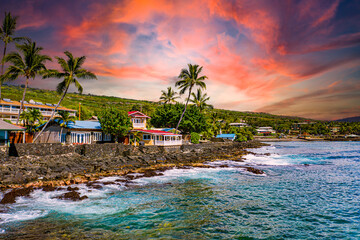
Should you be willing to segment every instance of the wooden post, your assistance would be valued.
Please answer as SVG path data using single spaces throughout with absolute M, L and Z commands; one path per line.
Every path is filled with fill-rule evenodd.
M 79 103 L 79 122 L 81 119 L 81 103 Z
M 26 143 L 26 133 L 27 132 L 23 131 L 23 143 Z

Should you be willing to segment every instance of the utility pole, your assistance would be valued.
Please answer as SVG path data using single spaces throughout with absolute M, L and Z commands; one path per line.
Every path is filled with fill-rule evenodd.
M 79 122 L 81 119 L 81 103 L 79 103 Z

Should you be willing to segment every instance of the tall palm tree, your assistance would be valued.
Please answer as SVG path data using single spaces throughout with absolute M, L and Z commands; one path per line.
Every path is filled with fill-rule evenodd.
M 171 103 L 176 103 L 176 99 L 180 97 L 175 95 L 177 95 L 177 91 L 176 93 L 170 86 L 169 88 L 168 86 L 167 91 L 163 90 L 162 91 L 161 90 L 162 94 L 160 98 L 160 101 L 166 103 L 164 104 Z
M 66 51 L 64 53 L 68 59 L 66 60 L 60 57 L 55 57 L 62 70 L 62 72 L 55 70 L 50 70 L 46 72 L 43 76 L 43 78 L 64 78 L 57 86 L 57 90 L 58 94 L 63 93 L 61 97 L 53 111 L 49 120 L 42 129 L 40 133 L 36 136 L 33 142 L 35 142 L 42 133 L 46 128 L 48 124 L 53 118 L 57 109 L 60 105 L 66 94 L 71 84 L 74 84 L 77 89 L 79 93 L 82 93 L 83 89 L 77 79 L 97 79 L 95 74 L 83 68 L 82 67 L 87 57 L 83 56 L 74 58 L 70 52 Z
M 198 89 L 196 94 L 194 93 L 191 94 L 192 98 L 192 99 L 189 100 L 198 107 L 201 112 L 205 107 L 209 106 L 206 102 L 211 98 L 209 97 L 208 97 L 206 93 L 204 94 L 202 94 L 202 90 L 200 88 Z
M 189 91 L 188 98 L 187 98 L 184 110 L 181 116 L 177 125 L 176 130 L 177 130 L 181 122 L 187 108 L 188 103 L 191 95 L 192 90 L 194 86 L 198 86 L 203 89 L 206 89 L 206 85 L 204 81 L 204 80 L 208 78 L 207 76 L 200 76 L 203 67 L 199 67 L 199 65 L 196 65 L 188 64 L 188 69 L 182 69 L 181 72 L 178 77 L 180 80 L 176 82 L 175 86 L 179 87 L 180 91 L 180 94 L 184 94 L 188 89 Z
M 21 37 L 13 37 L 16 27 L 18 16 L 12 17 L 10 11 L 9 13 L 5 12 L 5 17 L 0 28 L 0 40 L 4 42 L 4 47 L 2 59 L 1 64 L 1 77 L 4 73 L 4 57 L 5 59 L 8 44 L 14 41 L 20 41 L 25 39 L 27 38 Z M 0 79 L 0 100 L 1 98 L 1 87 L 3 82 L 2 80 L 4 79 Z
M 56 119 L 60 125 L 61 129 L 60 134 L 60 141 L 62 135 L 63 129 L 68 127 L 69 123 L 75 123 L 76 118 L 74 116 L 70 116 L 70 113 L 66 111 L 59 111 L 58 114 L 60 116 L 55 117 L 55 121 Z
M 42 75 L 46 71 L 45 62 L 49 60 L 50 61 L 52 60 L 49 56 L 40 54 L 43 49 L 44 48 L 36 46 L 36 43 L 32 41 L 28 39 L 24 44 L 16 44 L 16 47 L 20 53 L 16 52 L 12 52 L 5 56 L 5 62 L 10 62 L 11 64 L 3 76 L 3 80 L 14 80 L 21 76 L 25 77 L 26 81 L 20 108 L 16 124 L 18 124 L 23 107 L 23 102 L 24 102 L 29 80 L 30 78 L 34 79 L 38 75 Z

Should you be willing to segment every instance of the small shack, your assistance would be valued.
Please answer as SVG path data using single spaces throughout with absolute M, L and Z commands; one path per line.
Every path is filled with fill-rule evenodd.
M 22 132 L 24 137 L 25 137 L 25 133 L 24 135 L 26 129 L 12 124 L 6 122 L 2 120 L 0 120 L 0 144 L 1 146 L 10 144 L 9 143 L 10 136 L 10 132 Z M 25 138 L 23 141 L 25 142 Z

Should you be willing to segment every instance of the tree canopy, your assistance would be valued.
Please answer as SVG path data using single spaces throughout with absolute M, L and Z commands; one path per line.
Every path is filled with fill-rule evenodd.
M 113 107 L 109 108 L 107 108 L 98 113 L 98 118 L 104 133 L 106 134 L 110 134 L 114 136 L 115 136 L 115 140 L 117 141 L 118 137 L 121 137 L 126 136 L 131 128 L 131 122 L 127 112 L 118 109 Z

